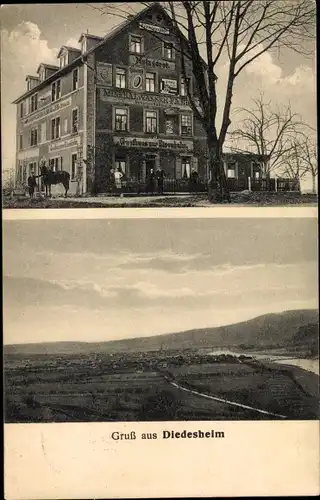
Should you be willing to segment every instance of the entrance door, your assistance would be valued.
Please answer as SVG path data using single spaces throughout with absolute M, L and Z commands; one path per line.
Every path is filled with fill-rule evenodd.
M 147 157 L 146 160 L 146 175 L 147 179 L 149 175 L 151 169 L 153 169 L 155 173 L 155 157 Z

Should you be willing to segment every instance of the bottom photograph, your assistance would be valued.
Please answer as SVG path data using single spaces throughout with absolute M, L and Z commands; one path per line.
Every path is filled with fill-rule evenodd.
M 3 278 L 5 398 L 5 423 L 245 420 L 307 420 L 319 418 L 319 383 L 317 222 L 316 218 L 174 218 L 79 220 L 3 220 Z

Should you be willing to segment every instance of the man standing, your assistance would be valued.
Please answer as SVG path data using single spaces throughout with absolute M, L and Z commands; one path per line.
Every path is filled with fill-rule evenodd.
M 32 171 L 29 176 L 27 182 L 28 186 L 28 190 L 30 198 L 33 199 L 34 195 L 35 188 L 37 187 L 37 184 L 35 175 L 33 171 Z
M 195 192 L 197 191 L 198 177 L 198 173 L 193 166 L 190 176 L 190 190 L 191 192 Z
M 163 194 L 164 178 L 166 175 L 163 169 L 159 166 L 158 166 L 156 171 L 156 175 L 158 192 L 159 194 Z

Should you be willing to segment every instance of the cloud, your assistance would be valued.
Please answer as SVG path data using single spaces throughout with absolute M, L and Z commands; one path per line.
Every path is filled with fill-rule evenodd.
M 56 64 L 57 49 L 48 47 L 48 42 L 41 37 L 41 31 L 35 22 L 25 21 L 16 26 L 10 33 L 6 30 L 1 30 L 1 41 L 2 47 L 1 54 L 2 76 L 1 81 L 2 103 L 2 132 L 3 136 L 2 147 L 2 169 L 13 168 L 15 161 L 15 141 L 16 137 L 15 118 L 15 105 L 10 104 L 25 91 L 25 78 L 27 74 L 35 75 L 38 66 L 42 61 L 51 64 Z

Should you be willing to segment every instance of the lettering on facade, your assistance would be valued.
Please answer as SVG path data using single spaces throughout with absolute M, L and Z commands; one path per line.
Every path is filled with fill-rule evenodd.
M 193 151 L 193 141 L 185 141 L 169 139 L 148 138 L 130 137 L 131 138 L 125 137 L 114 136 L 113 139 L 114 144 L 124 147 L 143 148 L 152 148 L 169 149 L 183 151 Z
M 37 121 L 42 118 L 61 110 L 71 105 L 71 98 L 67 98 L 67 99 L 60 101 L 40 110 L 40 111 L 34 114 L 28 118 L 23 119 L 23 124 L 31 124 Z
M 153 106 L 158 107 L 168 106 L 175 107 L 179 109 L 184 108 L 189 108 L 188 99 L 187 97 L 176 96 L 166 95 L 154 95 L 146 93 L 140 93 L 128 90 L 100 88 L 100 99 L 103 101 L 113 101 L 119 103 L 124 100 L 128 104 L 149 104 Z
M 112 81 L 112 64 L 104 63 L 99 62 L 98 64 L 97 62 L 97 83 L 101 85 L 110 86 L 112 86 L 113 82 Z
M 161 93 L 170 94 L 177 94 L 178 88 L 177 84 L 177 80 L 161 78 Z
M 68 139 L 58 141 L 54 143 L 49 144 L 49 152 L 57 151 L 58 150 L 65 149 L 71 147 L 75 145 L 79 145 L 80 143 L 80 138 L 78 135 L 77 137 L 73 137 Z
M 175 62 L 162 60 L 160 59 L 155 59 L 142 56 L 138 55 L 129 55 L 129 64 L 132 65 L 141 65 L 147 68 L 152 69 L 160 68 L 161 69 L 175 70 Z
M 167 28 L 166 28 L 156 25 L 140 22 L 139 24 L 139 28 L 142 29 L 153 32 L 160 33 L 166 35 L 170 34 L 170 30 Z

